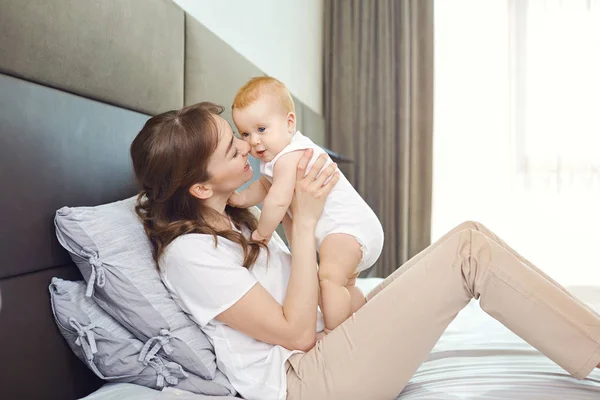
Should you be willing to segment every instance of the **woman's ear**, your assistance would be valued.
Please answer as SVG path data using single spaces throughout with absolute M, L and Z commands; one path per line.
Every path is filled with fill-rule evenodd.
M 289 112 L 287 115 L 287 120 L 288 132 L 292 134 L 296 132 L 296 116 L 294 112 Z
M 211 188 L 210 184 L 203 183 L 201 184 L 196 184 L 192 185 L 189 189 L 189 193 L 193 196 L 199 199 L 204 200 L 210 198 L 213 194 L 212 188 Z

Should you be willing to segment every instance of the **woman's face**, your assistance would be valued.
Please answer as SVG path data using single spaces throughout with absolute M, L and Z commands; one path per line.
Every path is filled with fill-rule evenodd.
M 250 145 L 246 142 L 234 136 L 233 132 L 228 122 L 220 116 L 216 115 L 215 118 L 218 128 L 218 143 L 215 151 L 211 157 L 208 164 L 208 171 L 211 177 L 210 183 L 215 194 L 229 195 L 234 191 L 250 180 L 253 176 L 253 171 L 249 163 L 248 156 L 250 149 Z

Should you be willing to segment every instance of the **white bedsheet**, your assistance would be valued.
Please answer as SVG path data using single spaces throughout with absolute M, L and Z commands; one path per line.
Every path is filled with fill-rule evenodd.
M 397 400 L 588 400 L 600 400 L 600 370 L 594 372 L 584 381 L 577 381 L 530 346 L 482 311 L 476 301 L 472 301 L 450 326 L 436 345 L 427 360 L 415 374 Z M 89 400 L 214 400 L 231 398 L 202 396 L 168 388 L 161 392 L 129 384 L 108 384 L 85 399 Z M 600 311 L 600 287 L 578 287 L 570 290 L 595 309 Z M 360 279 L 359 286 L 366 292 L 378 284 L 379 279 Z
M 456 400 L 495 399 L 536 400 L 585 400 L 600 399 L 600 370 L 595 370 L 584 382 L 576 380 L 498 322 L 483 312 L 476 301 L 472 301 L 458 316 L 441 338 L 426 361 L 416 373 L 398 398 L 402 400 Z M 600 287 L 576 287 L 570 291 L 590 305 L 596 310 L 600 310 Z

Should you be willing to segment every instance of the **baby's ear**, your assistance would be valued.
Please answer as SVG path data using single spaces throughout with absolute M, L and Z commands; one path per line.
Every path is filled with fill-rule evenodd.
M 296 116 L 294 112 L 289 112 L 287 115 L 287 120 L 288 132 L 291 133 L 295 133 L 296 129 Z

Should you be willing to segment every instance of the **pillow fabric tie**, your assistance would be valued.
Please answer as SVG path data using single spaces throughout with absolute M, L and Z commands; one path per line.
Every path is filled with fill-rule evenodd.
M 156 357 L 147 362 L 157 371 L 157 387 L 162 388 L 165 386 L 165 382 L 170 385 L 177 385 L 179 381 L 178 377 L 173 375 L 173 373 L 177 373 L 184 378 L 189 376 L 183 369 L 180 365 L 174 362 L 168 362 L 165 364 L 162 359 Z
M 90 276 L 86 288 L 86 296 L 91 297 L 93 293 L 95 283 L 99 287 L 103 287 L 105 283 L 106 276 L 105 275 L 105 270 L 102 263 L 94 252 L 83 251 L 84 256 L 88 258 L 88 263 L 90 264 L 91 270 Z
M 78 336 L 75 342 L 76 345 L 82 348 L 86 357 L 89 361 L 93 361 L 93 355 L 97 353 L 97 349 L 94 332 L 91 330 L 95 328 L 93 323 L 86 326 L 82 326 L 75 318 L 71 317 L 69 321 L 70 326 L 77 332 Z
M 173 354 L 174 349 L 169 343 L 170 339 L 172 338 L 171 333 L 168 329 L 161 329 L 158 336 L 155 336 L 147 340 L 142 349 L 139 356 L 138 360 L 146 365 L 147 365 L 149 361 L 153 359 L 159 350 L 162 348 L 167 355 Z M 151 345 L 154 343 L 154 346 Z

